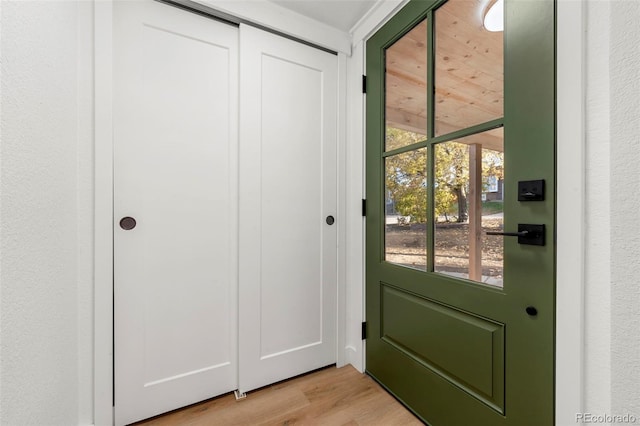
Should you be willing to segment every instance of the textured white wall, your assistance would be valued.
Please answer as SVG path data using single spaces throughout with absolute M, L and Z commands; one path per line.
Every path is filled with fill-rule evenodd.
M 609 210 L 610 182 L 609 152 L 610 148 L 609 121 L 610 95 L 609 80 L 609 42 L 608 23 L 610 6 L 608 2 L 591 1 L 587 3 L 586 20 L 586 149 L 585 156 L 586 170 L 585 181 L 586 195 L 585 206 L 586 210 L 585 261 L 585 372 L 584 407 L 589 413 L 611 413 L 610 376 L 611 363 L 610 323 L 610 214 Z
M 609 65 L 611 106 L 610 113 L 610 157 L 611 173 L 610 182 L 611 242 L 611 347 L 612 413 L 633 413 L 640 420 L 640 204 L 640 47 L 640 1 L 614 1 L 611 6 L 610 23 L 611 27 Z
M 640 41 L 640 2 L 619 0 L 610 2 L 592 1 L 587 2 L 587 44 L 586 53 L 587 75 L 587 142 L 586 169 L 587 213 L 585 301 L 586 346 L 585 351 L 585 411 L 595 414 L 633 415 L 640 420 L 640 296 L 638 280 L 640 273 L 640 173 L 640 52 L 638 45 Z
M 92 422 L 91 405 L 85 401 L 91 394 L 91 354 L 92 282 L 91 259 L 92 181 L 91 102 L 90 57 L 85 57 L 92 38 L 78 37 L 91 21 L 82 21 L 84 4 L 60 1 L 1 1 L 1 52 L 2 72 L 1 95 L 0 252 L 0 333 L 1 337 L 0 354 L 0 425 L 67 425 Z

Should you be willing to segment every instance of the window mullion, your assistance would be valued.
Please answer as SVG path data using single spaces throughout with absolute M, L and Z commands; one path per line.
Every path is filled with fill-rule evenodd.
M 433 10 L 429 10 L 427 17 L 427 39 L 426 41 L 427 49 L 427 136 L 428 140 L 432 139 L 435 134 L 435 36 L 434 15 Z M 435 198 L 435 187 L 434 189 L 435 175 L 434 148 L 433 144 L 429 144 L 427 151 L 427 227 L 426 237 L 427 239 L 426 245 L 427 251 L 427 272 L 434 272 L 435 216 L 434 202 Z

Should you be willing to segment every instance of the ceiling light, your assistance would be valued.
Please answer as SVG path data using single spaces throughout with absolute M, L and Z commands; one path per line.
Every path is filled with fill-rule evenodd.
M 487 11 L 484 17 L 484 26 L 488 31 L 495 32 L 503 31 L 504 27 L 504 0 L 497 0 Z

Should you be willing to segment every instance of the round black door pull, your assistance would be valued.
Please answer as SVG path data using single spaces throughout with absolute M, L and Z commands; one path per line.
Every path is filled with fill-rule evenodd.
M 528 306 L 526 309 L 527 314 L 531 316 L 536 316 L 538 312 L 536 308 L 532 306 Z
M 329 225 L 333 225 L 335 221 L 334 217 L 332 216 L 327 216 L 326 221 L 327 224 Z
M 124 217 L 119 221 L 120 227 L 124 230 L 130 230 L 136 227 L 136 220 L 132 217 Z

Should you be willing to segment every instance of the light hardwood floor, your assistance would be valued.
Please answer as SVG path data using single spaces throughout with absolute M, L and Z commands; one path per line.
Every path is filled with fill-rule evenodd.
M 368 376 L 358 373 L 351 365 L 339 369 L 332 367 L 324 369 L 248 393 L 247 398 L 237 401 L 232 393 L 187 407 L 152 419 L 137 423 L 136 426 L 152 426 L 186 425 L 190 426 L 219 425 L 334 425 L 338 426 L 373 425 L 387 426 L 400 425 L 422 425 L 419 420 Z

